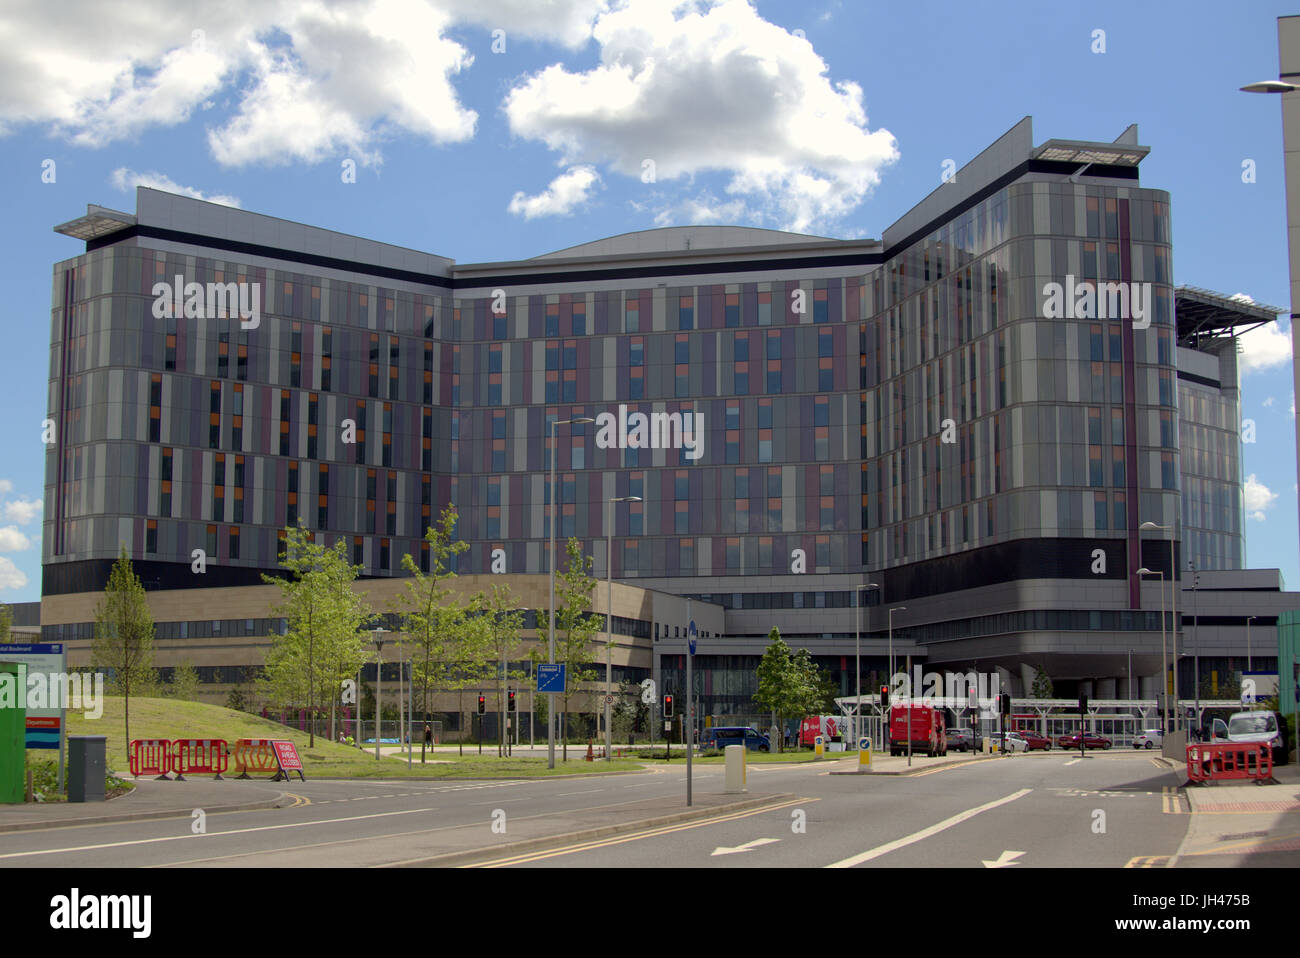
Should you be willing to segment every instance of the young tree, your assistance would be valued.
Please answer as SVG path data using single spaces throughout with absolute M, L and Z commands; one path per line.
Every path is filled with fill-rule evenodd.
M 5 644 L 9 642 L 10 638 L 12 623 L 12 609 L 6 604 L 0 603 L 0 644 Z
M 510 669 L 510 662 L 518 652 L 524 620 L 524 611 L 517 608 L 517 599 L 508 587 L 503 585 L 492 585 L 484 599 L 484 612 L 487 619 L 493 660 L 491 665 L 496 679 L 498 706 L 503 719 L 500 723 L 498 748 L 500 757 L 504 755 L 506 744 L 506 721 L 505 688 L 507 681 L 520 679 L 524 673 Z
M 1046 699 L 1054 698 L 1054 690 L 1051 678 L 1043 667 L 1035 667 L 1035 674 L 1031 689 L 1032 698 Z
M 189 660 L 184 660 L 174 668 L 169 690 L 171 697 L 180 701 L 197 701 L 199 679 L 197 671 Z
M 409 577 L 391 607 L 402 618 L 404 639 L 412 661 L 413 685 L 419 694 L 424 718 L 428 722 L 431 694 L 437 689 L 464 689 L 468 675 L 477 675 L 484 657 L 481 625 L 471 622 L 477 597 L 464 598 L 444 584 L 457 575 L 450 567 L 450 560 L 468 549 L 468 543 L 453 540 L 458 515 L 454 506 L 448 503 L 436 523 L 426 528 L 425 539 L 429 551 L 431 572 L 426 574 L 410 554 L 403 555 L 402 564 Z M 427 760 L 421 733 L 421 763 Z
M 593 603 L 593 590 L 597 582 L 591 574 L 594 563 L 593 557 L 583 555 L 580 544 L 576 538 L 570 538 L 566 546 L 567 569 L 556 574 L 556 602 L 557 661 L 566 664 L 565 692 L 561 695 L 563 722 L 567 726 L 569 701 L 579 683 L 594 681 L 596 675 L 595 670 L 588 667 L 594 659 L 592 640 L 603 624 L 602 618 L 591 614 Z M 567 736 L 564 736 L 563 760 L 567 761 Z
M 140 579 L 135 575 L 124 544 L 112 569 L 104 594 L 96 606 L 94 637 L 92 641 L 92 661 L 95 666 L 112 672 L 115 686 L 124 699 L 124 729 L 126 745 L 129 749 L 129 707 L 131 694 L 151 687 L 155 677 L 153 662 L 154 623 Z
M 279 586 L 283 601 L 273 612 L 287 620 L 286 634 L 274 638 L 265 660 L 266 686 L 273 699 L 283 705 L 300 703 L 305 697 L 312 720 L 308 748 L 314 748 L 316 702 L 331 701 L 331 710 L 338 699 L 343 681 L 354 675 L 366 658 L 365 639 L 359 630 L 374 615 L 364 600 L 351 588 L 361 567 L 351 565 L 346 558 L 346 545 L 341 538 L 332 549 L 318 543 L 301 524 L 296 528 L 286 528 L 281 566 L 294 574 L 291 579 L 263 576 L 265 582 Z
M 781 637 L 778 629 L 774 626 L 769 633 L 769 644 L 757 668 L 758 688 L 752 699 L 758 706 L 773 713 L 778 723 L 783 724 L 786 719 L 802 715 L 804 706 L 809 697 L 809 690 L 806 686 L 807 676 L 788 646 Z M 783 751 L 783 739 L 778 735 L 778 748 Z M 806 657 L 807 651 L 801 650 Z

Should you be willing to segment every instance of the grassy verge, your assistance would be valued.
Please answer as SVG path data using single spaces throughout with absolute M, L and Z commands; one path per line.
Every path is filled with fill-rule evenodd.
M 60 792 L 57 787 L 57 759 L 35 759 L 29 751 L 27 755 L 26 768 L 32 772 L 34 801 L 42 803 L 67 802 L 67 785 L 65 768 L 64 792 Z M 110 773 L 106 774 L 105 791 L 105 799 L 113 799 L 130 791 L 135 787 L 130 783 Z
M 132 739 L 161 739 L 198 738 L 223 739 L 232 745 L 239 738 L 269 738 L 294 741 L 308 777 L 358 777 L 362 778 L 535 777 L 641 769 L 641 763 L 630 760 L 586 763 L 571 747 L 569 762 L 561 762 L 557 756 L 556 769 L 548 770 L 545 758 L 496 758 L 495 747 L 461 757 L 453 750 L 441 749 L 436 754 L 439 764 L 419 764 L 417 751 L 414 767 L 408 772 L 405 757 L 375 760 L 373 750 L 364 751 L 316 737 L 314 747 L 308 748 L 308 734 L 260 717 L 214 705 L 165 699 L 132 697 L 130 707 Z M 105 735 L 107 739 L 107 762 L 109 770 L 126 777 L 129 765 L 125 738 L 123 698 L 114 696 L 104 697 L 102 717 L 92 720 L 77 712 L 69 712 L 69 735 Z

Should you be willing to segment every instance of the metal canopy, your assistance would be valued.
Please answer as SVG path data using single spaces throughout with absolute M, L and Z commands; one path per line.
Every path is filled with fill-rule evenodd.
M 1179 345 L 1199 349 L 1210 343 L 1237 337 L 1251 330 L 1276 320 L 1277 316 L 1289 312 L 1278 307 L 1236 299 L 1194 286 L 1180 286 L 1175 289 L 1175 313 Z
M 136 225 L 137 221 L 134 215 L 97 206 L 89 203 L 86 215 L 54 227 L 54 231 L 84 241 L 92 240 Z

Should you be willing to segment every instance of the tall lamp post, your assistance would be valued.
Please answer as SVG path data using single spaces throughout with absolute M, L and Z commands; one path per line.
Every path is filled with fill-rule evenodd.
M 382 721 L 382 708 L 381 704 L 382 688 L 382 650 L 384 642 L 383 635 L 387 630 L 380 627 L 374 629 L 374 641 L 377 652 L 375 712 L 376 712 L 376 734 L 375 757 L 378 762 L 380 758 L 380 748 Z
M 892 635 L 893 627 L 893 616 L 895 612 L 906 611 L 906 607 L 901 606 L 889 608 L 889 656 L 890 682 L 892 683 L 895 667 L 893 651 Z
M 1161 726 L 1163 731 L 1167 731 L 1168 703 L 1168 693 L 1166 640 L 1165 619 L 1164 584 L 1163 571 L 1153 571 L 1144 567 L 1137 570 L 1136 574 L 1140 576 L 1156 575 L 1160 577 L 1161 615 L 1162 650 L 1161 697 L 1162 707 Z
M 1175 533 L 1177 521 L 1171 526 L 1162 526 L 1148 520 L 1140 525 L 1139 530 L 1157 530 L 1170 532 L 1169 548 L 1171 576 L 1169 581 L 1171 600 L 1172 630 L 1171 641 L 1174 655 L 1175 667 L 1173 675 L 1173 691 L 1175 707 L 1175 713 L 1171 731 L 1177 732 L 1178 693 L 1179 689 L 1177 664 L 1178 658 L 1178 634 L 1180 623 L 1177 611 L 1177 569 L 1175 557 Z M 1161 676 L 1167 690 L 1168 679 L 1167 674 Z M 1166 722 L 1169 714 L 1166 710 Z
M 556 559 L 556 529 L 558 517 L 561 511 L 556 495 L 556 427 L 562 425 L 585 424 L 595 422 L 592 418 L 581 417 L 573 419 L 552 421 L 551 426 L 551 447 L 550 452 L 551 470 L 550 561 L 550 593 L 548 659 L 549 664 L 555 664 L 555 581 Z M 548 769 L 555 769 L 555 722 L 554 693 L 547 693 L 548 715 Z
M 612 544 L 613 520 L 613 504 L 617 502 L 642 502 L 641 496 L 624 496 L 607 498 L 607 551 L 606 556 L 607 578 L 607 639 L 606 688 L 604 713 L 605 727 L 605 761 L 611 761 L 612 749 L 611 701 L 612 695 Z
M 869 584 L 861 584 L 855 587 L 855 603 L 857 607 L 856 635 L 855 646 L 855 701 L 853 741 L 855 747 L 861 736 L 861 706 L 860 641 L 862 618 L 862 593 L 871 589 L 879 589 L 880 585 L 874 582 Z

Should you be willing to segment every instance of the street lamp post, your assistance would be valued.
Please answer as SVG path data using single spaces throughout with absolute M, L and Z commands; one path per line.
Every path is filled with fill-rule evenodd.
M 595 422 L 592 418 L 581 417 L 576 419 L 552 421 L 551 426 L 551 497 L 550 534 L 550 591 L 548 663 L 555 664 L 555 581 L 556 559 L 556 526 L 559 512 L 556 491 L 556 427 L 562 425 L 583 424 Z M 548 692 L 548 717 L 547 721 L 548 749 L 548 769 L 555 769 L 555 724 L 554 693 Z
M 605 723 L 605 761 L 611 761 L 612 749 L 611 701 L 612 695 L 612 543 L 613 521 L 613 504 L 617 502 L 642 502 L 641 496 L 624 496 L 607 499 L 607 551 L 606 556 L 607 578 L 607 638 L 606 689 L 604 713 Z
M 890 682 L 892 683 L 895 667 L 893 651 L 892 637 L 893 625 L 892 627 L 893 613 L 901 611 L 906 611 L 906 607 L 901 606 L 889 608 L 889 656 Z
M 1153 571 L 1144 567 L 1137 570 L 1138 576 L 1156 575 L 1160 577 L 1162 652 L 1162 672 L 1161 676 L 1162 686 L 1161 691 L 1162 713 L 1161 722 L 1162 730 L 1167 731 L 1168 705 L 1167 657 L 1166 648 L 1165 613 L 1163 571 Z
M 1177 515 L 1172 526 L 1164 526 L 1148 521 L 1140 525 L 1139 530 L 1157 530 L 1170 532 L 1169 548 L 1171 576 L 1170 580 L 1171 612 L 1172 619 L 1171 640 L 1175 665 L 1173 676 L 1173 691 L 1176 714 L 1178 707 L 1178 644 L 1177 640 L 1180 623 L 1177 611 L 1177 568 L 1175 558 L 1175 544 L 1177 521 Z M 1177 717 L 1175 713 L 1171 731 L 1177 732 Z M 1168 687 L 1168 674 L 1162 676 L 1162 682 Z M 1166 722 L 1169 714 L 1166 710 Z
M 867 590 L 880 588 L 879 584 L 872 583 L 855 586 L 855 603 L 857 607 L 856 635 L 855 646 L 855 705 L 853 730 L 853 742 L 855 746 L 861 737 L 861 686 L 860 663 L 860 642 L 862 613 L 862 593 Z
M 375 711 L 376 715 L 376 734 L 375 757 L 378 762 L 380 758 L 380 748 L 382 721 L 382 709 L 381 705 L 382 687 L 382 648 L 384 643 L 383 634 L 388 631 L 378 626 L 374 631 L 374 641 L 377 651 Z

